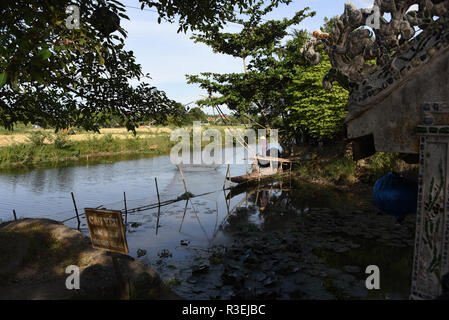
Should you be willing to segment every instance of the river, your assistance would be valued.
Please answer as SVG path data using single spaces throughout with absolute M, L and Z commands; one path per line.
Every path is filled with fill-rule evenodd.
M 127 238 L 130 255 L 154 267 L 164 280 L 175 281 L 174 290 L 184 297 L 194 299 L 227 299 L 240 296 L 233 283 L 226 280 L 226 263 L 238 265 L 238 257 L 227 257 L 225 262 L 216 265 L 210 264 L 211 249 L 234 246 L 235 241 L 248 238 L 255 247 L 267 246 L 263 235 L 287 234 L 291 225 L 308 227 L 291 231 L 301 249 L 303 269 L 293 268 L 298 278 L 281 277 L 275 287 L 261 285 L 260 294 L 250 298 L 261 298 L 270 289 L 271 298 L 304 298 L 308 299 L 357 298 L 408 299 L 413 234 L 410 225 L 397 227 L 392 218 L 378 214 L 367 199 L 354 194 L 339 192 L 321 187 L 288 181 L 271 185 L 229 196 L 223 189 L 227 166 L 223 165 L 218 170 L 203 172 L 184 172 L 188 191 L 195 195 L 210 193 L 187 202 L 183 200 L 161 208 L 136 212 L 127 216 Z M 14 208 L 19 218 L 43 217 L 65 222 L 70 227 L 77 228 L 71 193 L 73 191 L 80 214 L 85 208 L 100 207 L 119 210 L 124 208 L 124 191 L 127 198 L 127 208 L 131 209 L 157 202 L 155 182 L 156 176 L 162 201 L 176 198 L 184 193 L 184 186 L 179 171 L 166 155 L 151 158 L 129 159 L 112 159 L 57 168 L 21 169 L 0 172 L 0 220 L 12 220 Z M 364 267 L 377 261 L 383 266 L 384 276 L 390 283 L 382 282 L 384 289 L 374 294 L 363 289 Z M 230 171 L 233 176 L 246 173 L 245 164 L 230 164 Z M 301 294 L 286 291 L 294 281 L 301 289 Z M 280 264 L 298 263 L 298 259 L 286 255 Z M 236 222 L 227 216 L 238 217 L 243 209 L 244 219 L 237 219 L 237 232 L 232 227 Z M 87 225 L 81 217 L 81 231 L 88 235 Z M 331 229 L 320 221 L 333 221 Z M 201 269 L 206 263 L 207 275 L 202 275 Z M 338 223 L 342 221 L 347 221 L 343 227 Z M 354 240 L 356 234 L 358 229 L 360 237 Z M 192 276 L 192 270 L 201 271 Z M 249 265 L 242 264 L 242 270 Z M 245 250 L 241 255 L 249 254 Z M 312 260 L 319 261 L 312 265 Z

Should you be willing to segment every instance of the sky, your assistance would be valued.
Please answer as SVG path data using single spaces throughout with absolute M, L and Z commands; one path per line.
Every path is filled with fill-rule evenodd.
M 121 20 L 121 26 L 129 33 L 125 42 L 127 50 L 133 51 L 138 63 L 142 65 L 144 74 L 149 73 L 151 78 L 145 81 L 161 90 L 165 91 L 168 97 L 184 104 L 203 98 L 207 93 L 195 84 L 187 84 L 185 75 L 190 74 L 194 75 L 203 72 L 226 73 L 243 72 L 242 60 L 225 55 L 213 53 L 209 47 L 200 43 L 195 43 L 190 39 L 191 33 L 177 33 L 178 25 L 162 21 L 161 25 L 157 23 L 158 13 L 141 9 L 138 0 L 121 0 L 125 6 L 130 20 Z M 312 18 L 307 18 L 294 28 L 301 29 L 306 29 L 311 32 L 318 29 L 323 23 L 324 17 L 331 17 L 342 14 L 344 10 L 344 4 L 347 0 L 295 0 L 288 6 L 282 5 L 265 17 L 271 19 L 289 18 L 293 17 L 294 13 L 307 7 L 316 12 L 316 16 Z M 374 0 L 353 0 L 352 2 L 359 8 L 365 8 L 372 7 Z M 238 25 L 230 24 L 226 31 L 231 32 L 237 32 L 241 29 Z M 204 108 L 205 112 L 212 114 L 211 108 Z M 189 107 L 195 107 L 192 103 Z M 225 107 L 224 112 L 228 113 Z

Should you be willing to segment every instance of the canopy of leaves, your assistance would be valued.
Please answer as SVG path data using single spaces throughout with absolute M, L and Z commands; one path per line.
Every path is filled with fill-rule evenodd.
M 126 32 L 120 28 L 118 18 L 127 19 L 124 7 L 120 2 L 113 0 L 103 3 L 81 0 L 70 1 L 80 9 L 80 28 L 70 29 L 65 26 L 68 15 L 65 10 L 69 2 L 62 0 L 1 0 L 0 5 L 0 15 L 2 19 L 0 26 L 0 125 L 9 128 L 19 122 L 38 124 L 45 127 L 51 126 L 57 129 L 72 126 L 80 126 L 90 130 L 96 130 L 113 115 L 123 119 L 127 129 L 134 129 L 138 121 L 146 118 L 163 119 L 165 115 L 176 109 L 176 103 L 166 97 L 165 93 L 160 91 L 146 83 L 130 86 L 130 80 L 140 81 L 144 76 L 140 65 L 136 63 L 133 52 L 124 50 L 124 39 Z
M 331 138 L 343 129 L 344 120 L 347 114 L 347 110 L 348 92 L 336 83 L 331 91 L 327 91 L 323 88 L 322 83 L 323 77 L 331 70 L 331 65 L 328 57 L 323 54 L 321 64 L 306 67 L 293 82 L 288 89 L 288 94 L 292 96 L 293 104 L 286 109 L 289 110 L 290 125 L 293 129 L 298 130 L 311 137 L 321 140 L 327 138 Z
M 191 121 L 189 122 L 198 121 L 205 121 L 207 120 L 207 116 L 199 107 L 195 107 L 191 109 L 190 109 L 188 113 L 187 114 L 187 118 Z
M 300 58 L 298 43 L 293 41 L 286 45 L 281 45 L 281 41 L 288 33 L 287 28 L 302 21 L 305 17 L 314 15 L 314 13 L 306 13 L 307 8 L 295 14 L 292 19 L 275 20 L 261 23 L 263 16 L 275 7 L 271 4 L 263 8 L 263 1 L 259 1 L 252 8 L 247 10 L 251 15 L 248 21 L 240 21 L 245 25 L 240 33 L 219 33 L 197 34 L 193 37 L 196 41 L 206 43 L 218 52 L 244 58 L 250 56 L 252 59 L 248 65 L 247 72 L 226 74 L 203 73 L 199 75 L 187 75 L 188 83 L 197 83 L 210 93 L 220 93 L 219 97 L 208 98 L 198 102 L 202 105 L 218 106 L 224 104 L 236 112 L 256 115 L 262 113 L 266 115 L 266 123 L 270 124 L 270 120 L 284 114 L 286 99 L 285 90 L 295 76 L 295 60 Z
M 312 66 L 305 60 L 300 51 L 308 35 L 306 31 L 296 30 L 290 35 L 294 38 L 288 41 L 282 41 L 287 35 L 287 28 L 294 26 L 309 16 L 313 16 L 315 12 L 307 13 L 308 8 L 298 12 L 290 19 L 263 21 L 263 16 L 273 9 L 272 5 L 264 6 L 262 0 L 246 11 L 250 16 L 248 21 L 240 21 L 244 26 L 240 33 L 210 33 L 193 35 L 196 41 L 208 44 L 214 51 L 242 58 L 250 57 L 247 72 L 225 74 L 205 73 L 187 76 L 188 83 L 196 83 L 209 92 L 210 98 L 202 100 L 198 104 L 214 106 L 226 105 L 232 110 L 239 114 L 261 115 L 257 124 L 273 128 L 278 128 L 283 131 L 284 143 L 299 135 L 320 139 L 331 137 L 341 130 L 346 112 L 347 92 L 337 85 L 331 93 L 322 89 L 322 79 L 330 68 L 329 59 L 319 66 Z M 324 27 L 327 28 L 333 21 L 327 21 Z
M 200 30 L 204 32 L 217 32 L 228 22 L 236 21 L 236 14 L 243 13 L 250 8 L 255 2 L 255 0 L 160 0 L 156 1 L 146 0 L 140 0 L 142 10 L 144 7 L 156 8 L 159 14 L 159 23 L 163 20 L 174 22 L 177 18 L 179 26 L 178 32 L 190 30 Z M 270 0 L 273 6 L 277 6 L 282 3 L 289 3 L 293 0 Z

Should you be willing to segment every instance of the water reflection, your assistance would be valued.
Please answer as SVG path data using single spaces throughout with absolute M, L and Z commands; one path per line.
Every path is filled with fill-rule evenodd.
M 309 266 L 306 274 L 310 273 L 328 284 L 328 291 L 336 298 L 408 299 L 410 291 L 414 232 L 414 216 L 407 219 L 403 225 L 398 225 L 392 218 L 377 211 L 368 195 L 364 197 L 352 193 L 335 191 L 318 185 L 294 182 L 289 184 L 276 183 L 264 186 L 259 186 L 246 192 L 249 205 L 243 205 L 230 220 L 226 231 L 234 236 L 253 230 L 261 236 L 265 233 L 274 234 L 281 234 L 281 242 L 288 241 L 292 238 L 303 239 L 296 245 L 311 253 L 303 256 L 294 255 L 299 259 L 303 260 L 318 258 L 317 262 Z M 373 264 L 378 266 L 382 272 L 381 289 L 369 292 L 360 287 L 366 277 L 364 271 L 367 266 Z M 323 292 L 322 299 L 327 296 Z M 253 209 L 242 210 L 249 207 Z M 242 239 L 247 239 L 246 234 Z M 353 287 L 348 283 L 354 283 Z M 289 263 L 288 258 L 285 263 Z
M 301 248 L 286 264 L 297 263 L 301 269 L 289 281 L 307 279 L 308 286 L 303 284 L 305 292 L 295 293 L 296 297 L 329 297 L 329 290 L 336 297 L 348 297 L 356 292 L 355 285 L 347 292 L 339 288 L 349 277 L 353 284 L 364 278 L 364 269 L 367 264 L 378 264 L 381 268 L 384 281 L 381 292 L 365 294 L 359 287 L 357 293 L 362 298 L 408 298 L 413 232 L 413 216 L 398 228 L 391 217 L 378 214 L 369 197 L 331 189 L 318 185 L 302 183 L 292 179 L 248 188 L 236 188 L 226 191 L 222 189 L 227 167 L 223 166 L 213 172 L 184 172 L 188 190 L 196 195 L 211 192 L 204 196 L 176 202 L 166 206 L 135 212 L 127 217 L 127 235 L 130 254 L 136 257 L 139 249 L 147 250 L 147 254 L 139 259 L 156 268 L 165 280 L 175 278 L 182 280 L 181 285 L 174 289 L 186 297 L 208 299 L 212 292 L 205 290 L 208 295 L 194 294 L 188 281 L 199 256 L 213 247 L 223 246 L 230 247 L 234 241 L 248 234 L 255 247 L 262 248 L 275 245 L 273 239 L 261 240 L 267 235 L 278 235 L 287 237 L 293 249 Z M 84 166 L 9 172 L 0 176 L 0 219 L 11 219 L 11 210 L 15 208 L 19 216 L 32 217 L 45 216 L 60 220 L 74 215 L 70 191 L 74 192 L 79 208 L 103 206 L 109 209 L 123 210 L 123 191 L 127 194 L 128 210 L 157 202 L 154 177 L 157 177 L 162 201 L 176 198 L 185 192 L 180 174 L 167 156 L 163 156 Z M 217 274 L 211 269 L 210 274 L 204 275 L 202 279 L 212 284 L 220 282 L 222 273 Z M 235 176 L 245 174 L 245 165 L 231 165 L 231 175 Z M 343 269 L 348 266 L 357 267 L 360 271 L 350 275 Z M 268 260 L 280 256 L 276 253 L 263 258 Z M 76 228 L 75 220 L 71 220 L 66 224 Z M 82 232 L 88 233 L 83 217 Z M 326 283 L 327 287 L 320 291 L 321 283 Z

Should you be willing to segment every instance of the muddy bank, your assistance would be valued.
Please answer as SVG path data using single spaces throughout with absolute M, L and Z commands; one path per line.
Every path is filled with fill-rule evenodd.
M 69 228 L 58 222 L 46 219 L 25 219 L 0 224 L 0 299 L 119 299 L 119 286 L 114 271 L 110 255 L 105 251 L 92 248 L 89 239 L 80 232 Z M 125 255 L 118 255 L 120 269 L 124 277 L 129 280 L 129 298 L 134 299 L 176 299 L 180 297 L 172 292 L 155 271 L 129 256 Z M 80 273 L 80 290 L 67 290 L 65 283 L 68 276 L 65 272 L 68 265 L 75 265 L 79 267 Z

